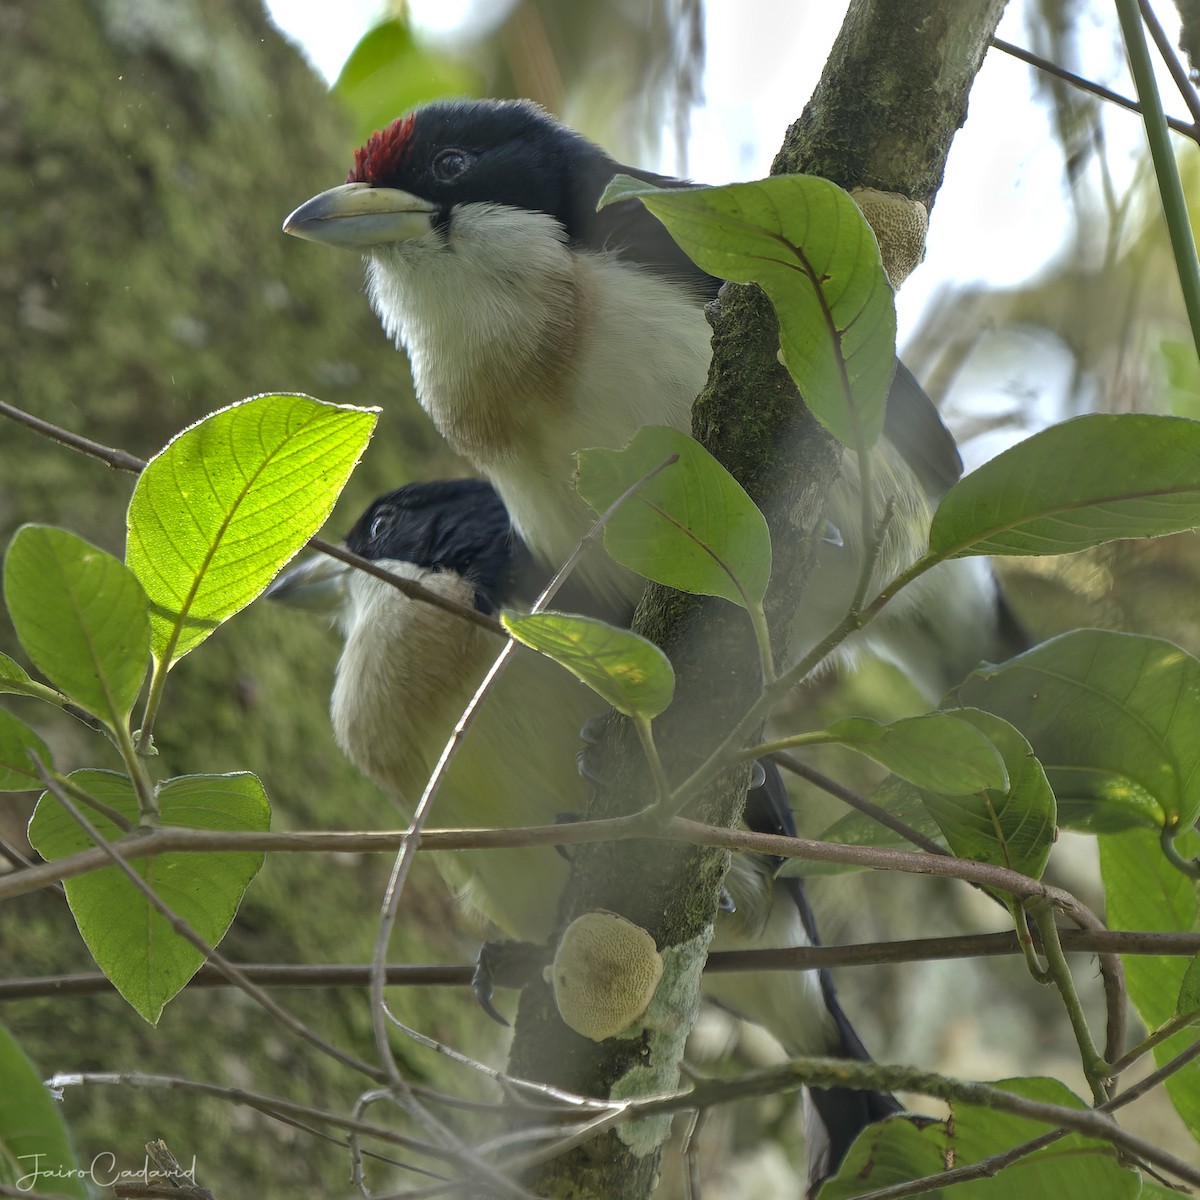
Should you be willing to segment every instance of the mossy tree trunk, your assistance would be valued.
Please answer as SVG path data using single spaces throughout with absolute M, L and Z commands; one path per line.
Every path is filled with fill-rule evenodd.
M 334 522 L 340 533 L 368 498 L 412 476 L 416 462 L 445 453 L 412 401 L 406 368 L 362 302 L 360 265 L 283 237 L 280 220 L 297 202 L 343 177 L 353 142 L 323 84 L 268 22 L 257 0 L 20 0 L 0 8 L 0 400 L 144 458 L 205 413 L 258 392 L 303 391 L 329 401 L 384 406 L 379 432 Z M 156 734 L 158 775 L 253 769 L 268 787 L 276 828 L 393 828 L 399 819 L 391 805 L 344 762 L 329 733 L 326 706 L 337 642 L 318 622 L 255 605 L 175 670 Z M 343 1111 L 365 1084 L 277 1030 L 266 1016 L 234 992 L 182 994 L 151 1030 L 116 995 L 11 1002 L 0 1014 L 43 1071 L 144 1071 L 241 1086 Z M 140 1168 L 145 1140 L 162 1135 L 183 1163 L 196 1156 L 199 1179 L 220 1196 L 328 1195 L 346 1178 L 346 1152 L 219 1101 L 125 1088 L 69 1090 L 64 1108 L 83 1160 L 111 1151 L 119 1169 Z M 310 963 L 369 959 L 387 862 L 282 854 L 271 858 L 251 887 L 225 949 L 236 960 Z M 0 546 L 25 520 L 61 524 L 120 555 L 132 479 L 0 421 Z M 62 901 L 42 893 L 0 907 L 0 976 L 94 970 Z M 414 908 L 394 949 L 414 961 L 463 958 L 467 949 L 446 923 L 443 885 L 431 877 L 408 895 Z M 283 1001 L 333 1040 L 372 1057 L 365 993 L 283 992 Z M 101 739 L 67 719 L 25 703 L 17 710 L 51 742 L 59 768 L 120 765 Z M 469 999 L 444 992 L 407 993 L 399 1002 L 408 1019 L 453 1038 L 462 1015 L 480 1025 Z M 17 844 L 33 800 L 5 796 L 0 835 Z M 21 658 L 10 626 L 3 622 L 0 649 Z

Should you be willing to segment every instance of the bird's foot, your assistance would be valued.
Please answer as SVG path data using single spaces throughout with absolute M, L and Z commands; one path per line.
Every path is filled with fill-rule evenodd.
M 609 713 L 605 712 L 592 717 L 585 721 L 580 731 L 580 737 L 583 743 L 576 754 L 576 763 L 579 774 L 593 786 L 603 787 L 607 782 L 597 765 L 596 758 L 596 750 L 604 735 Z
M 472 989 L 479 1004 L 487 1014 L 502 1025 L 509 1026 L 509 1021 L 497 1011 L 492 1002 L 495 987 L 522 988 L 539 975 L 552 958 L 548 948 L 541 944 L 512 941 L 488 941 L 481 946 L 472 977 Z

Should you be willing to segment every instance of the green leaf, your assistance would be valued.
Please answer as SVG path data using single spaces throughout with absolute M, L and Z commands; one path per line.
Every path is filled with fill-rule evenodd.
M 1045 775 L 1029 745 L 1016 729 L 991 713 L 959 708 L 952 715 L 977 729 L 1000 756 L 1007 775 L 1007 787 L 980 789 L 968 794 L 943 794 L 914 786 L 893 775 L 871 796 L 872 801 L 928 837 L 940 830 L 951 850 L 958 856 L 1005 867 L 1038 878 L 1045 869 L 1055 836 L 1055 799 Z M 911 848 L 910 844 L 866 814 L 855 812 L 837 821 L 821 838 L 845 844 L 879 845 Z M 782 866 L 780 875 L 821 873 L 818 864 L 801 864 L 799 859 Z
M 79 1163 L 62 1116 L 62 1106 L 55 1103 L 39 1072 L 7 1030 L 0 1026 L 0 1132 L 0 1184 L 12 1190 L 4 1194 L 50 1194 L 88 1200 L 87 1171 Z
M 984 732 L 1003 757 L 1009 778 L 1008 788 L 990 789 L 970 795 L 949 796 L 923 791 L 924 802 L 942 830 L 952 851 L 958 856 L 1003 867 L 1037 878 L 1045 869 L 1056 834 L 1056 800 L 1043 769 L 1025 738 L 1012 726 L 989 712 L 962 708 L 955 713 Z
M 674 690 L 674 673 L 667 656 L 651 642 L 633 633 L 590 618 L 553 612 L 526 614 L 503 612 L 500 619 L 514 638 L 554 660 L 574 674 L 613 707 L 627 716 L 653 719 L 670 704 Z
M 203 965 L 204 955 L 179 935 L 115 865 L 64 882 L 68 902 L 82 936 L 98 966 L 127 1001 L 151 1024 L 156 1024 L 165 1005 Z M 195 853 L 175 852 L 130 861 L 128 865 L 150 885 L 157 897 L 211 946 L 218 944 L 233 920 L 245 890 L 263 862 L 263 854 L 250 852 Z M 157 789 L 163 825 L 205 830 L 263 832 L 269 828 L 270 808 L 258 778 L 250 774 L 183 776 L 163 782 Z M 30 842 L 48 862 L 90 848 L 94 843 L 51 794 L 42 795 L 29 826 Z M 105 771 L 85 770 L 71 774 L 72 782 L 137 826 L 140 812 L 132 786 L 127 777 Z M 104 815 L 89 811 L 89 817 L 106 839 L 119 840 L 125 833 Z
M 896 775 L 891 775 L 879 785 L 869 797 L 872 803 L 933 841 L 946 844 L 939 827 L 924 803 L 920 789 Z M 836 821 L 821 834 L 819 840 L 841 844 L 896 848 L 908 850 L 914 849 L 913 843 L 865 813 L 851 811 Z M 794 872 L 804 876 L 842 873 L 860 869 L 837 864 L 810 862 Z M 785 863 L 780 873 L 789 875 L 789 864 Z
M 152 647 L 155 658 L 169 666 L 204 640 L 224 621 L 257 597 L 283 566 L 324 523 L 374 430 L 378 411 L 327 404 L 301 395 L 268 395 L 253 398 L 217 411 L 178 435 L 144 468 L 128 509 L 127 562 L 143 584 L 151 602 Z
M 638 199 L 663 223 L 679 245 L 700 268 L 719 278 L 762 286 L 778 313 L 783 357 L 809 409 L 834 436 L 851 449 L 870 448 L 882 433 L 885 401 L 895 364 L 896 319 L 893 293 L 883 269 L 875 237 L 850 195 L 827 180 L 807 175 L 788 175 L 716 188 L 656 188 L 624 175 L 611 181 L 600 206 Z
M 1200 423 L 1183 418 L 1141 414 L 1091 414 L 1055 425 L 1010 448 L 961 480 L 943 498 L 934 517 L 930 538 L 931 553 L 940 558 L 974 555 L 1053 555 L 1077 551 L 1116 539 L 1160 536 L 1200 526 Z
M 1134 827 L 1191 826 L 1200 812 L 1200 662 L 1170 642 L 1149 637 L 1096 630 L 1078 630 L 1049 641 L 1002 665 L 980 668 L 956 692 L 961 702 L 1001 715 L 1025 735 L 1045 768 L 1058 800 L 1059 820 L 1065 826 L 1106 832 Z
M 416 43 L 406 22 L 395 16 L 381 22 L 363 36 L 351 52 L 331 90 L 350 113 L 358 141 L 364 141 L 372 131 L 388 125 L 398 115 L 424 102 L 449 96 L 481 95 L 482 85 L 477 72 L 467 64 Z
M 1109 928 L 1158 932 L 1196 932 L 1200 915 L 1195 882 L 1171 865 L 1160 848 L 1158 837 L 1150 831 L 1137 830 L 1099 838 L 1101 872 L 1105 890 L 1105 914 Z M 1129 997 L 1146 1028 L 1154 1030 L 1172 1019 L 1191 964 L 1178 956 L 1122 955 Z M 1200 1073 L 1190 1069 L 1173 1073 L 1166 1081 L 1167 1093 L 1194 1137 L 1200 1138 Z M 1191 1025 L 1154 1048 L 1155 1061 L 1160 1067 L 1188 1049 L 1200 1036 L 1200 1029 Z M 1200 836 L 1190 832 L 1176 841 L 1179 852 L 1194 858 L 1200 850 Z
M 3 709 L 0 709 L 0 791 L 16 791 L 41 788 L 43 784 L 29 755 L 33 750 L 47 767 L 52 766 L 52 756 L 42 740 L 30 728 Z
M 819 1190 L 819 1200 L 850 1200 L 868 1191 L 945 1171 L 948 1162 L 961 1167 L 1001 1153 L 1048 1131 L 1046 1124 L 993 1109 L 956 1103 L 952 1105 L 953 1123 L 927 1122 L 920 1126 L 901 1116 L 870 1126 L 857 1138 L 836 1176 Z M 964 1200 L 1099 1200 L 1137 1200 L 1142 1183 L 1136 1172 L 1122 1167 L 1112 1146 L 1100 1140 L 1070 1133 L 1047 1147 L 1008 1165 L 997 1177 L 957 1184 L 951 1190 L 929 1193 Z M 1081 1109 L 1088 1107 L 1057 1080 L 1042 1078 L 1002 1079 L 993 1085 L 1029 1099 Z
M 68 703 L 68 698 L 63 694 L 32 679 L 22 667 L 7 655 L 0 653 L 0 693 L 6 693 L 23 695 L 44 700 L 58 707 Z
M 149 631 L 145 596 L 135 576 L 118 560 L 67 531 L 40 525 L 25 525 L 15 535 L 5 558 L 4 585 L 5 599 L 18 636 L 27 654 L 40 671 L 80 706 L 115 727 L 126 723 L 143 681 L 149 659 Z
M 1188 964 L 1181 983 L 1178 997 L 1176 1003 L 1176 1015 L 1181 1017 L 1200 1012 L 1200 955 L 1196 955 Z
M 771 569 L 771 545 L 765 518 L 738 482 L 696 441 L 675 429 L 647 425 L 620 451 L 597 448 L 580 451 L 577 490 L 595 511 L 601 514 L 629 489 L 675 454 L 679 459 L 643 484 L 611 516 L 604 529 L 605 548 L 616 561 L 650 579 L 682 591 L 720 596 L 746 608 L 761 606 Z
M 941 712 L 903 719 L 884 725 L 867 718 L 850 718 L 837 722 L 825 731 L 831 739 L 856 750 L 920 787 L 952 794 L 964 793 L 986 788 L 1006 789 L 1008 778 L 1001 756 L 986 735 L 958 714 Z
M 4 654 L 0 653 L 0 690 L 9 690 L 9 684 L 29 684 L 34 682 L 25 670 L 11 658 Z

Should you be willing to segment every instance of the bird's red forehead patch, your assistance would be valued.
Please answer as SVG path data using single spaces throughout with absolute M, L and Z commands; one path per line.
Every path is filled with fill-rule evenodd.
M 404 160 L 415 123 L 415 112 L 405 117 L 399 118 L 386 128 L 373 133 L 362 147 L 355 151 L 353 168 L 348 174 L 346 183 L 360 182 L 373 184 L 398 172 Z

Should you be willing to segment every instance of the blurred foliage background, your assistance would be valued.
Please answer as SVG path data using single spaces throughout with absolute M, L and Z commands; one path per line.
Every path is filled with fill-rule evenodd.
M 100 441 L 146 456 L 204 413 L 259 391 L 304 391 L 326 400 L 382 406 L 381 427 L 330 528 L 339 537 L 369 498 L 408 479 L 461 473 L 414 402 L 406 370 L 365 304 L 358 263 L 282 237 L 279 222 L 298 201 L 342 179 L 356 143 L 408 105 L 441 94 L 530 95 L 629 161 L 651 165 L 667 146 L 682 147 L 703 88 L 705 17 L 700 0 L 523 0 L 466 6 L 464 27 L 435 46 L 420 37 L 401 3 L 357 47 L 331 92 L 251 0 L 44 0 L 0 6 L 0 398 Z M 1070 242 L 1027 284 L 934 291 L 906 352 L 976 461 L 1044 423 L 1090 409 L 1200 413 L 1200 391 L 1148 165 L 1125 187 L 1107 156 L 1113 115 L 1095 100 L 1056 82 L 1043 89 L 1059 151 L 1051 180 L 1070 209 Z M 394 827 L 396 813 L 341 758 L 327 729 L 326 703 L 337 646 L 332 634 L 294 614 L 254 605 L 175 672 L 157 734 L 162 774 L 251 768 L 265 780 L 279 829 Z M 150 1030 L 114 996 L 8 1002 L 0 1014 L 43 1070 L 138 1070 L 195 1077 L 344 1109 L 359 1085 L 286 1036 L 238 993 L 185 992 Z M 981 1078 L 1045 1071 L 1078 1083 L 1066 1019 L 1015 959 L 842 971 L 839 981 L 846 1007 L 877 1056 Z M 102 1088 L 68 1092 L 65 1109 L 84 1161 L 105 1150 L 136 1167 L 146 1138 L 161 1135 L 218 1195 L 350 1195 L 344 1152 L 251 1112 L 186 1095 Z M 1068 561 L 1027 560 L 1004 575 L 1017 613 L 1039 637 L 1083 623 L 1164 634 L 1198 653 L 1196 538 L 1117 544 Z M 224 947 L 247 962 L 365 962 L 388 862 L 351 856 L 271 856 Z M 0 543 L 23 521 L 57 522 L 119 554 L 131 480 L 7 423 L 0 426 Z M 815 881 L 814 896 L 828 942 L 1001 929 L 1001 912 L 969 890 L 935 880 L 854 876 Z M 789 1194 L 801 1156 L 798 1105 L 785 1096 L 712 1113 L 699 1144 L 711 1195 L 730 1198 Z M 90 969 L 60 898 L 44 893 L 0 907 L 0 975 L 11 977 Z M 1086 74 L 1099 43 L 1106 63 L 1117 45 L 1082 0 L 1029 0 L 1008 35 Z M 465 961 L 480 937 L 453 918 L 440 880 L 424 868 L 408 894 L 395 960 Z M 426 1032 L 499 1063 L 504 1037 L 466 995 L 445 988 L 392 995 L 401 1017 Z M 906 682 L 880 667 L 847 681 L 824 680 L 796 700 L 796 718 L 810 723 L 851 711 L 889 717 L 918 705 Z M 372 1056 L 365 994 L 346 991 L 282 993 L 283 1001 L 332 1039 Z M 692 1041 L 697 1069 L 724 1073 L 780 1054 L 763 1034 L 710 1011 Z M 20 710 L 52 744 L 59 768 L 116 765 L 88 731 L 25 705 Z M 1056 853 L 1050 879 L 1096 903 L 1091 843 L 1072 837 Z M 745 20 L 770 20 L 783 54 L 803 45 L 816 6 L 764 5 Z M 470 1091 L 464 1073 L 398 1040 L 410 1077 Z M 796 811 L 807 834 L 841 815 L 833 800 L 797 789 Z M 3 799 L 0 838 L 19 848 L 34 796 Z M 859 789 L 875 782 L 861 764 L 829 751 L 816 764 Z M 1129 1121 L 1159 1135 L 1174 1113 L 1157 1104 Z M 669 1158 L 662 1195 L 681 1195 L 679 1159 Z M 1194 145 L 1182 155 L 1194 197 L 1200 189 Z M 1078 960 L 1080 984 L 1098 1001 L 1092 962 Z M 10 627 L 0 619 L 0 649 L 21 658 Z M 807 97 L 798 89 L 777 128 L 797 117 Z

